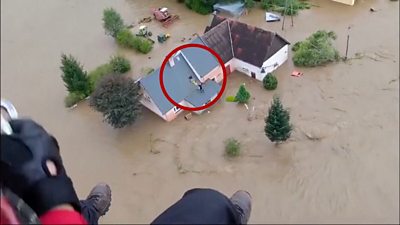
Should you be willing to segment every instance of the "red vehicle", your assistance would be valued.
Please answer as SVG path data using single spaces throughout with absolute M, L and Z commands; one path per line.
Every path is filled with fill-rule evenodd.
M 167 27 L 171 24 L 176 20 L 180 18 L 179 17 L 178 15 L 172 15 L 169 13 L 167 8 L 163 7 L 164 8 L 152 9 L 152 11 L 154 16 L 156 20 L 161 22 L 164 27 Z

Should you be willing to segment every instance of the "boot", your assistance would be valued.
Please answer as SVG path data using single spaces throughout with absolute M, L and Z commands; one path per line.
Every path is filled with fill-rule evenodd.
M 236 192 L 235 192 L 230 199 L 233 204 L 235 207 L 240 217 L 240 220 L 241 224 L 247 224 L 248 221 L 251 213 L 251 195 L 246 191 L 240 190 Z

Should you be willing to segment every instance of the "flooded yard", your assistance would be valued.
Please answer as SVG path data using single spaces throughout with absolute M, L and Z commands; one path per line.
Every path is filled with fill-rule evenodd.
M 317 68 L 300 69 L 305 75 L 299 78 L 288 76 L 294 68 L 291 58 L 275 72 L 279 82 L 278 89 L 272 92 L 264 90 L 261 83 L 237 72 L 230 75 L 225 93 L 221 100 L 207 112 L 188 121 L 181 116 L 168 124 L 146 108 L 137 123 L 127 129 L 115 130 L 102 121 L 101 115 L 93 111 L 85 101 L 72 111 L 63 107 L 63 98 L 67 94 L 60 76 L 60 53 L 72 54 L 84 64 L 85 69 L 90 70 L 107 61 L 111 55 L 119 53 L 130 59 L 133 67 L 130 76 L 139 78 L 143 67 L 158 67 L 167 53 L 197 33 L 201 34 L 212 18 L 196 14 L 174 0 L 83 0 L 1 0 L 1 96 L 12 101 L 22 115 L 31 117 L 39 122 L 58 138 L 65 165 L 79 194 L 83 199 L 97 182 L 104 181 L 111 185 L 113 197 L 111 208 L 101 223 L 149 223 L 188 189 L 196 187 L 212 187 L 230 196 L 237 189 L 247 189 L 253 195 L 253 211 L 249 223 L 399 223 L 399 3 L 379 0 L 358 0 L 353 7 L 327 1 L 313 1 L 316 6 L 304 11 L 294 18 L 294 27 L 290 26 L 290 17 L 286 21 L 285 31 L 281 30 L 281 23 L 265 23 L 262 9 L 254 9 L 238 20 L 266 29 L 276 31 L 292 43 L 302 40 L 318 29 L 334 30 L 338 37 L 335 43 L 341 55 L 345 55 L 346 37 L 350 34 L 349 57 L 353 58 L 358 53 L 364 57 Z M 154 34 L 169 33 L 172 37 L 164 44 L 156 43 L 154 49 L 147 55 L 138 54 L 131 50 L 120 49 L 102 28 L 102 10 L 107 7 L 113 7 L 120 12 L 126 23 L 132 23 L 150 15 L 150 8 L 167 6 L 172 12 L 180 15 L 181 19 L 166 29 L 156 21 L 146 24 Z M 289 141 L 277 147 L 268 140 L 264 133 L 264 118 L 274 94 L 281 95 L 284 106 L 290 109 L 294 131 Z M 255 120 L 248 121 L 246 107 L 223 101 L 226 96 L 235 94 L 241 83 L 245 83 L 252 96 L 250 107 L 255 107 Z M 223 140 L 235 136 L 242 144 L 243 156 L 233 160 L 225 159 Z M 369 12 L 370 7 L 376 8 L 377 12 Z

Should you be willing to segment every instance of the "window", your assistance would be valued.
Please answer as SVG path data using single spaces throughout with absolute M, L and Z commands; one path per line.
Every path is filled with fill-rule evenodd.
M 179 108 L 176 106 L 175 105 L 173 109 L 175 113 L 177 113 L 181 111 L 181 108 Z

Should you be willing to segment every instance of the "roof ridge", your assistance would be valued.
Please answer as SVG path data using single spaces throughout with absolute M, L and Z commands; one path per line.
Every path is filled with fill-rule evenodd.
M 232 53 L 233 58 L 235 58 L 235 56 L 233 48 L 232 35 L 229 20 L 227 25 L 228 27 L 228 28 L 230 43 L 230 45 Z
M 193 66 L 190 62 L 186 57 L 183 52 L 184 51 L 180 51 L 180 53 L 183 57 L 185 61 L 188 65 L 189 67 L 193 72 L 198 79 L 200 81 L 201 81 L 201 77 L 200 76 Z

